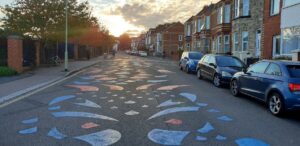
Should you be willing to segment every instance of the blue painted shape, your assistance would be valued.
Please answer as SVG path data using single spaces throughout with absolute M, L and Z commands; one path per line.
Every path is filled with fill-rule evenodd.
M 197 100 L 197 96 L 195 94 L 185 93 L 180 93 L 180 95 L 184 97 L 193 102 L 195 102 Z
M 228 122 L 233 121 L 233 119 L 227 116 L 222 116 L 217 118 L 219 119 L 219 120 Z
M 197 105 L 201 107 L 205 107 L 209 105 L 206 103 L 196 103 Z
M 214 113 L 219 113 L 220 111 L 216 109 L 210 109 L 206 111 L 209 111 L 207 112 Z
M 157 106 L 159 108 L 160 107 L 164 107 L 176 105 L 182 104 L 184 102 L 174 102 L 171 100 L 167 100 L 169 101 L 166 101 Z
M 23 120 L 22 123 L 25 124 L 32 124 L 38 122 L 38 118 L 31 118 L 33 119 Z
M 19 133 L 22 134 L 31 134 L 36 133 L 38 129 L 36 128 L 38 127 L 34 127 L 32 128 L 27 129 L 23 130 L 20 130 Z
M 65 95 L 67 96 L 62 96 L 54 98 L 49 104 L 50 105 L 52 105 L 66 100 L 71 99 L 76 97 L 73 95 Z
M 227 139 L 228 138 L 220 135 L 217 135 L 216 138 L 216 140 L 223 141 Z
M 214 128 L 208 121 L 202 128 L 197 131 L 203 134 L 207 133 L 215 129 Z
M 85 100 L 85 102 L 83 103 L 76 103 L 74 104 L 79 105 L 93 108 L 101 108 L 101 106 L 89 100 Z
M 171 131 L 158 129 L 154 129 L 148 133 L 148 138 L 152 141 L 158 144 L 165 145 L 181 145 L 181 144 L 183 140 L 190 132 L 188 131 Z
M 252 138 L 242 138 L 240 139 L 239 139 L 235 141 L 238 146 L 268 146 L 270 145 L 260 140 Z
M 90 76 L 89 76 L 86 76 L 82 77 L 79 78 L 86 80 L 91 80 L 95 78 Z
M 52 111 L 53 110 L 58 110 L 62 107 L 60 106 L 52 106 L 54 107 L 50 107 L 47 109 Z
M 102 115 L 95 114 L 91 113 L 81 112 L 71 112 L 65 111 L 63 112 L 56 112 L 52 113 L 53 116 L 58 118 L 63 117 L 76 117 L 89 118 L 100 119 L 114 121 L 119 121 L 113 118 Z
M 58 131 L 56 127 L 52 128 L 48 133 L 48 136 L 52 137 L 59 140 L 64 139 L 66 136 L 67 138 L 67 136 Z
M 102 131 L 99 132 L 86 135 L 75 137 L 75 139 L 81 140 L 86 142 L 93 146 L 106 146 L 111 145 L 117 142 L 121 139 L 121 133 L 115 130 L 109 129 Z
M 197 141 L 206 141 L 208 139 L 206 137 L 198 136 L 196 138 Z
M 90 83 L 89 82 L 85 82 L 76 81 L 72 82 L 77 85 L 90 85 Z
M 198 111 L 199 109 L 199 107 L 176 107 L 174 108 L 170 108 L 159 112 L 153 115 L 149 118 L 148 119 L 148 120 L 159 117 L 165 115 L 173 113 L 182 112 L 189 112 Z

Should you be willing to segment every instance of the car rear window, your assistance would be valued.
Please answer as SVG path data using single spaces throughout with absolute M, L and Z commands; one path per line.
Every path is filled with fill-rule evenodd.
M 288 65 L 287 68 L 291 77 L 294 78 L 300 78 L 300 65 Z
M 192 59 L 200 60 L 202 58 L 202 54 L 200 53 L 189 53 L 189 58 Z

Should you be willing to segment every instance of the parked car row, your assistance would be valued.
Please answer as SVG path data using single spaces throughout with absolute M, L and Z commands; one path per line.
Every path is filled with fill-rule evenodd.
M 148 56 L 147 52 L 143 51 L 127 50 L 125 52 L 128 54 L 137 56 L 146 57 Z
M 198 78 L 201 79 L 205 78 L 213 82 L 214 86 L 219 87 L 223 85 L 229 85 L 232 95 L 237 96 L 244 94 L 257 99 L 267 104 L 269 110 L 273 115 L 278 116 L 282 115 L 288 111 L 300 109 L 300 62 L 284 61 L 263 60 L 249 66 L 249 69 L 239 58 L 228 55 L 219 55 L 211 54 L 203 55 L 199 52 L 184 52 L 179 62 L 180 69 L 189 73 L 194 72 L 196 73 Z

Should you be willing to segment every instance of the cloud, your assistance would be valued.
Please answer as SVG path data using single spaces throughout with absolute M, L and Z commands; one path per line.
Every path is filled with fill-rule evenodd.
M 135 25 L 140 27 L 149 28 L 154 27 L 158 24 L 168 22 L 174 22 L 179 21 L 183 22 L 191 16 L 199 12 L 203 6 L 211 3 L 212 2 L 216 2 L 216 0 L 132 0 L 122 6 L 119 6 L 109 12 L 110 15 L 119 15 L 123 16 L 126 20 Z

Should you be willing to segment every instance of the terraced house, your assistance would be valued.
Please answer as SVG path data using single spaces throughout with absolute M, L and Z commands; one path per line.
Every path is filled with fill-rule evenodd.
M 212 53 L 230 53 L 231 51 L 231 40 L 230 42 L 231 34 L 231 0 L 222 0 L 220 1 L 214 5 L 214 8 L 211 15 L 212 19 L 211 25 L 212 45 Z
M 193 47 L 192 44 L 193 44 L 192 41 L 192 32 L 194 23 L 193 22 L 194 16 L 190 17 L 184 24 L 184 49 L 190 51 L 191 51 Z
M 210 16 L 214 8 L 214 4 L 207 6 L 205 6 L 194 18 L 194 22 L 196 25 L 195 29 L 196 31 L 193 35 L 193 42 L 194 50 L 200 51 L 204 53 L 208 53 L 211 49 L 211 16 Z
M 232 51 L 233 55 L 238 57 L 244 61 L 248 58 L 259 58 L 261 55 L 261 43 L 262 37 L 261 39 L 262 32 L 263 20 L 264 4 L 264 0 L 232 0 L 231 4 L 233 8 L 232 10 L 233 14 L 232 27 Z

